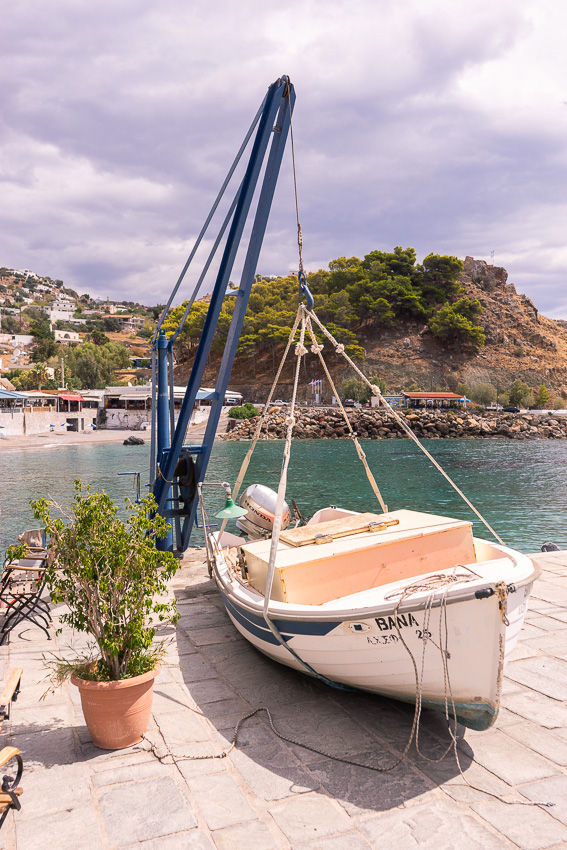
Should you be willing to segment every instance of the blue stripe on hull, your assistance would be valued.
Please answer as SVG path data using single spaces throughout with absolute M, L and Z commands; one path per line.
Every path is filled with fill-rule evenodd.
M 233 600 L 228 598 L 226 594 L 222 594 L 223 601 L 228 612 L 246 629 L 255 636 L 271 644 L 278 645 L 278 642 L 262 617 L 252 613 L 238 606 Z M 341 624 L 341 621 L 323 622 L 295 621 L 281 620 L 272 620 L 286 642 L 297 635 L 325 636 Z

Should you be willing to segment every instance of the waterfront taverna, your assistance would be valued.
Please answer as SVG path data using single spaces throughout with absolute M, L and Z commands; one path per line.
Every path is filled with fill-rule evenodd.
M 104 389 L 104 408 L 101 412 L 101 421 L 104 427 L 111 429 L 143 429 L 149 426 L 151 420 L 152 402 L 152 390 L 150 384 L 139 386 L 109 386 Z M 215 396 L 214 388 L 201 387 L 198 392 L 191 418 L 191 424 L 197 424 L 207 419 L 210 411 L 210 405 Z M 175 414 L 176 420 L 186 393 L 186 387 L 174 386 Z M 242 403 L 242 394 L 227 389 L 224 400 L 225 406 L 237 405 Z

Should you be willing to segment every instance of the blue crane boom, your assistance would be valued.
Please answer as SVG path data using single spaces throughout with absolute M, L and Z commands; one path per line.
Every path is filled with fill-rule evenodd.
M 204 227 L 161 318 L 153 340 L 154 358 L 154 390 L 152 426 L 152 444 L 150 478 L 160 514 L 172 520 L 172 534 L 164 546 L 183 552 L 188 546 L 198 504 L 197 485 L 204 480 L 253 283 L 289 130 L 295 98 L 294 88 L 287 77 L 282 77 L 271 85 L 255 119 L 256 133 L 244 175 L 220 234 L 231 222 L 195 359 L 175 427 L 172 367 L 172 340 L 167 338 L 161 327 L 174 295 L 204 232 Z M 210 412 L 202 445 L 184 445 L 185 437 L 200 386 L 236 255 L 249 214 L 252 201 L 265 160 L 265 168 L 231 321 L 212 399 Z M 218 202 L 218 198 L 206 223 L 206 227 Z M 229 182 L 227 177 L 221 193 Z M 214 251 L 220 242 L 216 239 Z M 234 163 L 229 176 L 234 172 Z

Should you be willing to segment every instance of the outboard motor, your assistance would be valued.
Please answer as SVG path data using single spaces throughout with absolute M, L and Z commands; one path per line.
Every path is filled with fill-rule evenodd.
M 246 534 L 251 540 L 267 538 L 272 534 L 277 497 L 277 493 L 264 485 L 258 484 L 253 484 L 246 489 L 239 499 L 239 506 L 247 510 L 247 514 L 237 519 L 236 524 L 238 528 Z M 284 501 L 282 520 L 282 529 L 287 528 L 291 521 L 291 513 L 288 505 Z

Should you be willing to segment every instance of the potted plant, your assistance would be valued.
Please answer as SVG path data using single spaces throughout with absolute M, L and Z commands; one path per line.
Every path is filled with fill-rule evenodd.
M 60 616 L 60 622 L 93 638 L 89 651 L 72 660 L 54 657 L 46 662 L 51 669 L 53 687 L 68 679 L 79 688 L 84 716 L 94 744 L 104 749 L 119 749 L 139 742 L 148 725 L 153 697 L 153 682 L 159 671 L 159 661 L 165 650 L 164 643 L 154 643 L 158 625 L 177 621 L 176 603 L 165 598 L 168 581 L 180 565 L 171 553 L 157 550 L 156 541 L 167 536 L 169 527 L 165 519 L 158 515 L 156 502 L 151 494 L 136 504 L 127 499 L 128 518 L 124 523 L 117 515 L 117 507 L 105 492 L 93 492 L 76 479 L 74 500 L 70 512 L 66 513 L 53 502 L 43 499 L 31 501 L 35 517 L 43 521 L 53 556 L 46 581 L 53 602 L 66 604 L 68 610 Z M 53 507 L 59 515 L 52 516 Z

